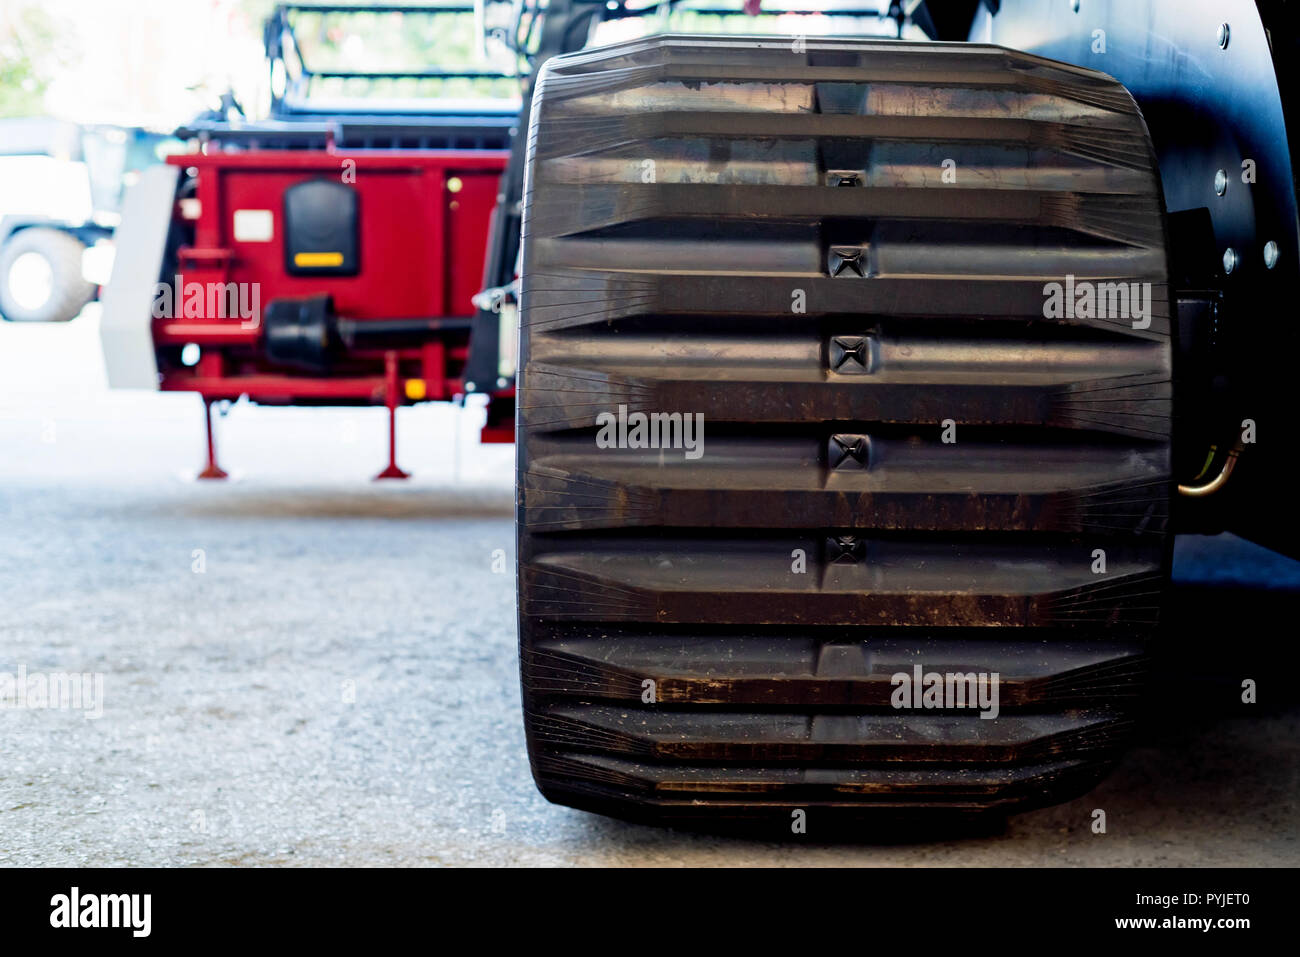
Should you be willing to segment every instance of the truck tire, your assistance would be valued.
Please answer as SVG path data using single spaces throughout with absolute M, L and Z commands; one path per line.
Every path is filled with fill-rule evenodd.
M 598 812 L 668 822 L 754 821 L 779 833 L 920 816 L 1003 814 L 1068 799 L 1088 791 L 1115 762 L 1134 726 L 1171 562 L 1171 332 L 1165 216 L 1153 150 L 1142 118 L 1127 90 L 1106 75 L 991 46 L 663 37 L 552 59 L 536 85 L 525 191 L 517 455 L 518 589 L 523 706 L 533 778 L 549 800 Z
M 82 277 L 82 254 L 86 247 L 76 236 L 58 229 L 43 227 L 28 227 L 13 233 L 0 249 L 0 315 L 11 321 L 49 322 L 70 320 L 76 317 L 94 295 L 95 286 Z

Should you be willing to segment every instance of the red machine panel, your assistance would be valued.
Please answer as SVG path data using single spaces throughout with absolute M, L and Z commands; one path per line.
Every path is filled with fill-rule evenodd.
M 473 314 L 469 297 L 479 289 L 489 219 L 505 155 L 452 153 L 355 156 L 314 152 L 271 151 L 173 157 L 171 161 L 197 169 L 199 209 L 193 250 L 229 252 L 223 271 L 227 281 L 259 283 L 262 303 L 274 298 L 331 294 L 339 313 L 357 318 Z M 361 269 L 357 277 L 289 276 L 283 252 L 285 189 L 312 178 L 326 178 L 350 186 L 359 194 Z M 270 213 L 271 236 L 241 242 L 235 228 L 235 215 L 264 212 Z
M 470 298 L 480 290 L 491 215 L 508 153 L 478 151 L 413 151 L 356 152 L 250 149 L 174 156 L 168 161 L 188 169 L 177 207 L 179 243 L 163 281 L 173 286 L 173 303 L 152 321 L 162 389 L 200 392 L 208 407 L 209 461 L 205 476 L 221 477 L 212 444 L 210 403 L 245 396 L 264 404 L 385 404 L 390 413 L 390 463 L 380 477 L 404 477 L 393 457 L 394 410 L 403 403 L 450 399 L 462 391 L 474 307 Z M 323 219 L 328 234 L 331 218 L 348 224 L 343 251 L 294 251 Z M 307 188 L 313 200 L 294 208 L 293 244 L 288 243 L 286 192 L 313 182 L 330 183 L 331 189 Z M 513 386 L 493 395 L 499 421 L 512 409 Z M 494 420 L 484 432 L 485 441 L 510 441 L 513 431 Z M 279 345 L 273 349 L 268 307 L 274 302 L 289 319 L 276 325 Z M 300 303 L 319 303 L 300 329 L 294 326 Z

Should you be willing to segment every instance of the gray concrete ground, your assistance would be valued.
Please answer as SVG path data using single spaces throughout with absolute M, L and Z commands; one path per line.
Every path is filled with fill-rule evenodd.
M 1296 606 L 1289 593 L 1188 589 L 1186 595 L 1238 623 L 1226 641 L 1201 610 L 1188 614 L 1187 653 L 1158 689 L 1159 712 L 1135 750 L 1099 789 L 1073 803 L 1017 817 L 999 834 L 939 841 L 880 844 L 766 843 L 630 825 L 546 804 L 529 779 L 519 714 L 513 614 L 511 448 L 476 446 L 475 412 L 429 407 L 401 413 L 402 463 L 417 474 L 410 484 L 371 485 L 366 478 L 383 464 L 382 412 L 237 408 L 220 424 L 224 463 L 237 478 L 223 485 L 192 482 L 201 447 L 199 402 L 194 396 L 113 394 L 103 389 L 92 309 L 63 327 L 0 327 L 0 672 L 102 672 L 103 717 L 53 710 L 0 710 L 0 863 L 15 865 L 265 864 L 420 865 L 965 865 L 1274 865 L 1299 863 L 1297 701 L 1270 680 L 1292 668 L 1294 621 L 1267 619 Z M 1180 572 L 1203 582 L 1250 578 L 1300 588 L 1299 566 L 1235 543 L 1194 539 L 1180 550 Z M 1261 677 L 1261 705 L 1236 704 L 1240 675 Z M 1089 830 L 1095 807 L 1107 811 L 1107 834 Z

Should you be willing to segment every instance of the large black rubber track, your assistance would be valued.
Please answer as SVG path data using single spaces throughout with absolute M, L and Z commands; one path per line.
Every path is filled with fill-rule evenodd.
M 664 37 L 551 60 L 536 88 L 526 189 L 518 447 L 519 600 L 524 707 L 534 777 L 551 800 L 608 813 L 664 819 L 768 817 L 782 829 L 804 808 L 810 830 L 819 816 L 922 810 L 999 811 L 1060 801 L 1090 788 L 1116 758 L 1130 728 L 1167 576 L 1171 409 L 1170 303 L 1161 194 L 1144 122 L 1127 91 L 1104 75 L 989 46 Z M 622 412 L 703 414 L 703 449 L 599 447 L 597 415 Z M 894 707 L 895 679 L 920 673 L 998 673 L 999 709 Z M 1080 303 L 1092 288 L 1102 305 L 1053 310 L 1052 282 Z

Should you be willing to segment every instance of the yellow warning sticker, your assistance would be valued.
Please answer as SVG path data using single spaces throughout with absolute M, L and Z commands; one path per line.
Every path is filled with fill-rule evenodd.
M 342 252 L 299 252 L 294 255 L 294 265 L 298 267 L 334 267 L 341 266 L 345 260 Z

